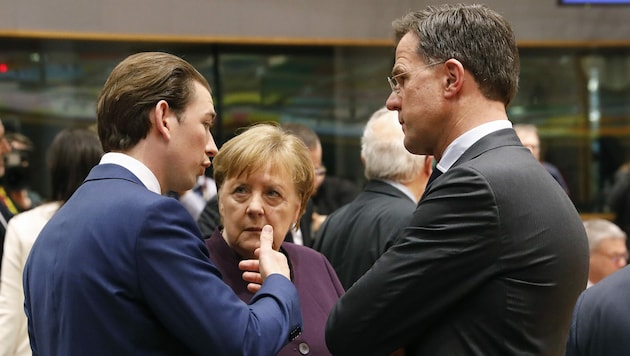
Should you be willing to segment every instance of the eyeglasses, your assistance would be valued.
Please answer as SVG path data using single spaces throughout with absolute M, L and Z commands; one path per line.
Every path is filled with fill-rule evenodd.
M 436 65 L 444 63 L 445 62 L 433 62 L 435 63 L 430 63 L 426 65 L 415 68 L 402 73 L 400 73 L 390 77 L 387 77 L 388 83 L 390 84 L 392 91 L 398 95 L 399 94 L 401 89 L 401 85 L 398 81 L 397 78 L 404 75 L 418 70 L 427 68 Z
M 616 264 L 623 260 L 626 264 L 628 261 L 629 255 L 626 251 L 626 253 L 611 253 L 613 254 L 604 253 L 603 251 L 599 251 L 600 254 L 610 259 L 610 261 Z
M 318 176 L 322 176 L 326 175 L 327 171 L 326 167 L 322 166 L 321 166 L 315 169 L 315 175 Z

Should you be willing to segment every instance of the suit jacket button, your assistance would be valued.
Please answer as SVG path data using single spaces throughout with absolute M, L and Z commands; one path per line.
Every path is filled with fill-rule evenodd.
M 298 349 L 300 353 L 300 354 L 305 355 L 309 354 L 310 350 L 310 348 L 308 344 L 303 342 L 298 345 Z

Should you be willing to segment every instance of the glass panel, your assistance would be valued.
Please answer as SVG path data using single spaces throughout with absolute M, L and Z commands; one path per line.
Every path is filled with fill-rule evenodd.
M 313 128 L 318 134 L 322 142 L 324 154 L 324 164 L 332 174 L 339 175 L 360 182 L 363 178 L 363 170 L 360 160 L 360 137 L 364 123 L 372 112 L 383 105 L 390 90 L 385 79 L 391 69 L 391 49 L 376 48 L 341 47 L 337 48 L 280 48 L 272 51 L 258 50 L 247 53 L 225 50 L 220 56 L 220 83 L 222 94 L 222 126 L 228 139 L 238 127 L 261 121 L 300 122 Z
M 210 81 L 219 118 L 215 133 L 219 145 L 234 134 L 236 128 L 262 121 L 298 121 L 313 127 L 322 140 L 325 165 L 330 173 L 363 183 L 363 169 L 360 159 L 360 138 L 363 126 L 371 114 L 384 104 L 390 90 L 385 78 L 390 72 L 394 57 L 393 48 L 388 46 L 247 46 L 177 43 L 0 39 L 0 116 L 9 127 L 16 126 L 36 143 L 36 151 L 33 157 L 33 185 L 39 192 L 46 192 L 45 148 L 62 127 L 94 124 L 96 99 L 102 85 L 113 68 L 122 58 L 134 52 L 160 50 L 182 56 L 193 64 Z M 522 48 L 521 53 L 521 74 L 519 91 L 508 112 L 513 123 L 533 123 L 540 129 L 543 158 L 558 167 L 569 184 L 572 199 L 581 212 L 607 212 L 605 197 L 617 169 L 630 158 L 630 48 Z

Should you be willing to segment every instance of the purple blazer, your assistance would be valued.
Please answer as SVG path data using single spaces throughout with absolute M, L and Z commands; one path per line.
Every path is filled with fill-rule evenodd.
M 325 342 L 324 334 L 327 318 L 334 305 L 344 292 L 343 288 L 334 270 L 324 255 L 308 247 L 284 242 L 279 250 L 287 256 L 291 272 L 291 278 L 297 289 L 300 301 L 303 320 L 303 333 L 298 337 L 281 349 L 278 355 L 330 355 Z M 238 269 L 238 263 L 242 258 L 227 245 L 218 228 L 206 241 L 206 245 L 209 251 L 210 258 L 221 272 L 224 280 L 242 300 L 249 303 L 253 294 L 247 290 L 247 284 L 242 278 L 242 271 Z

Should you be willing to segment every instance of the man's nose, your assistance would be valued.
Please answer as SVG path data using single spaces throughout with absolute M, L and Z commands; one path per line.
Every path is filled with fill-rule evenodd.
M 210 132 L 209 136 L 205 149 L 206 155 L 209 157 L 213 157 L 218 153 L 218 149 L 213 136 Z
M 386 105 L 387 109 L 392 111 L 396 111 L 400 109 L 400 96 L 394 92 L 392 91 L 386 100 Z

